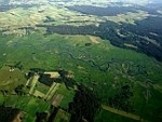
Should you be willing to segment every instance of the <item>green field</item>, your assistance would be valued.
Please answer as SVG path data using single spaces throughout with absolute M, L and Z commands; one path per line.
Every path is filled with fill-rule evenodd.
M 133 92 L 133 96 L 129 99 L 132 104 L 136 114 L 140 115 L 147 120 L 151 121 L 160 119 L 161 113 L 159 112 L 162 107 L 160 100 L 162 95 L 161 88 L 162 90 L 162 85 L 160 81 L 162 80 L 161 74 L 162 70 L 162 64 L 154 59 L 147 56 L 146 55 L 129 50 L 115 47 L 110 44 L 99 38 L 93 37 L 93 38 L 87 35 L 85 36 L 75 35 L 77 36 L 63 35 L 54 34 L 52 35 L 44 35 L 40 33 L 33 33 L 33 34 L 26 36 L 19 37 L 10 35 L 6 36 L 1 35 L 0 48 L 0 66 L 9 65 L 14 65 L 19 61 L 23 67 L 22 71 L 24 74 L 29 71 L 30 68 L 39 68 L 47 70 L 47 71 L 54 70 L 61 68 L 71 72 L 74 76 L 74 80 L 79 83 L 83 83 L 89 88 L 94 90 L 104 104 L 108 104 L 107 102 L 108 98 L 113 96 L 118 93 L 121 87 L 128 84 Z M 61 106 L 66 107 L 71 95 L 71 93 L 67 94 L 64 100 L 61 104 Z M 19 80 L 26 83 L 22 75 Z M 0 74 L 5 71 L 1 68 Z M 107 64 L 109 64 L 109 67 L 106 71 Z M 2 80 L 0 86 L 3 86 Z M 19 84 L 21 82 L 13 82 L 15 83 Z M 85 44 L 89 44 L 88 46 Z
M 63 95 L 63 99 L 60 104 L 60 107 L 64 109 L 68 109 L 68 107 L 69 103 L 73 101 L 73 99 L 75 92 L 73 89 L 68 90 L 65 85 L 61 85 L 57 90 L 55 94 L 59 94 Z
M 6 90 L 10 92 L 12 92 L 14 89 L 15 88 L 19 85 L 24 85 L 26 82 L 26 80 L 24 76 L 24 73 L 18 69 L 13 70 L 15 71 L 10 71 L 10 68 L 6 66 L 5 66 L 1 68 L 0 71 L 0 90 Z

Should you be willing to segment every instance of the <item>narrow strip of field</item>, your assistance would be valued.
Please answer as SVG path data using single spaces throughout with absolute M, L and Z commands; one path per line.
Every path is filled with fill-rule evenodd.
M 102 105 L 102 109 L 106 110 L 113 113 L 126 117 L 131 119 L 143 122 L 147 122 L 145 121 L 138 115 L 137 115 L 123 111 L 117 109 L 104 105 Z
M 39 78 L 39 76 L 37 75 L 35 75 L 32 80 L 32 83 L 31 88 L 29 92 L 31 95 L 34 91 L 34 89 Z

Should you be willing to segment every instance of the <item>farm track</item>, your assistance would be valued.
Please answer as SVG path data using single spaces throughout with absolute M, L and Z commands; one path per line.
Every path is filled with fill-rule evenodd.
M 120 115 L 134 120 L 142 122 L 147 122 L 147 121 L 143 119 L 138 115 L 137 115 L 127 112 L 113 108 L 102 104 L 101 106 L 103 107 L 101 108 L 107 111 L 112 112 L 112 113 Z

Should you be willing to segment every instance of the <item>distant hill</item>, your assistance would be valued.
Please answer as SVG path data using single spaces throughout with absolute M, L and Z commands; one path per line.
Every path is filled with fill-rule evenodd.
M 17 4 L 21 5 L 19 4 L 35 4 L 48 3 L 48 0 L 0 0 L 0 5 L 6 5 Z

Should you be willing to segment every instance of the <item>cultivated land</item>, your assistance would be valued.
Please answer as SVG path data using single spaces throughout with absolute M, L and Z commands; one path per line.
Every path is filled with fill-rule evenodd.
M 44 1 L 41 5 L 37 5 L 26 8 L 20 7 L 12 8 L 6 11 L 0 12 L 0 95 L 0 105 L 10 106 L 18 108 L 24 111 L 26 115 L 24 119 L 25 122 L 34 122 L 36 118 L 36 113 L 51 111 L 51 104 L 55 104 L 66 111 L 58 110 L 55 120 L 60 122 L 63 118 L 67 122 L 73 113 L 78 108 L 70 110 L 70 105 L 74 102 L 77 95 L 78 87 L 77 89 L 78 84 L 83 84 L 87 89 L 97 96 L 101 105 L 95 113 L 94 121 L 99 122 L 131 122 L 138 121 L 161 122 L 162 118 L 162 79 L 161 75 L 162 71 L 162 63 L 160 60 L 156 60 L 156 47 L 161 50 L 160 32 L 158 33 L 149 32 L 149 38 L 147 34 L 140 34 L 140 39 L 143 38 L 147 42 L 142 42 L 142 46 L 148 43 L 155 45 L 147 50 L 153 49 L 154 54 L 147 56 L 147 51 L 141 51 L 141 45 L 137 45 L 139 37 L 135 39 L 135 42 L 131 43 L 127 39 L 124 43 L 125 47 L 112 44 L 113 40 L 119 40 L 116 37 L 124 38 L 128 34 L 132 41 L 138 33 L 132 32 L 131 27 L 137 27 L 137 23 L 149 18 L 147 17 L 153 14 L 145 11 L 139 11 L 119 14 L 111 16 L 105 15 L 106 16 L 95 15 L 90 12 L 86 14 L 81 12 L 69 10 L 69 3 L 63 7 L 59 6 L 59 1 L 56 5 L 48 4 Z M 34 73 L 47 72 L 52 72 L 56 70 L 66 71 L 70 73 L 67 79 L 64 75 L 60 75 L 62 79 L 53 80 L 60 84 L 51 96 L 54 96 L 49 101 L 33 95 L 29 95 L 30 91 L 28 87 L 24 87 L 28 79 L 26 74 L 32 71 L 35 69 Z M 111 33 L 117 33 L 118 36 L 113 36 L 110 38 L 105 38 L 102 36 L 96 34 L 92 34 L 91 30 L 86 29 L 81 32 L 73 32 L 70 26 L 79 28 L 81 26 L 87 27 L 92 26 L 96 28 L 108 21 L 113 22 L 115 26 L 110 26 L 115 27 L 115 31 L 109 31 Z M 51 87 L 41 82 L 36 83 L 37 96 L 46 94 Z M 48 29 L 55 26 L 60 27 L 61 26 L 66 30 L 62 30 L 63 34 L 57 29 L 48 33 Z M 129 34 L 121 29 L 119 25 L 125 25 L 124 28 L 130 29 L 130 33 Z M 92 106 L 91 102 L 87 102 L 85 97 L 83 97 L 87 105 Z M 97 31 L 105 30 L 105 28 L 101 26 L 102 29 Z M 89 96 L 87 92 L 84 96 Z M 65 25 L 70 28 L 64 28 Z M 140 30 L 138 31 L 142 32 L 145 30 Z M 38 76 L 35 80 L 39 80 Z M 73 4 L 76 5 L 75 1 Z

